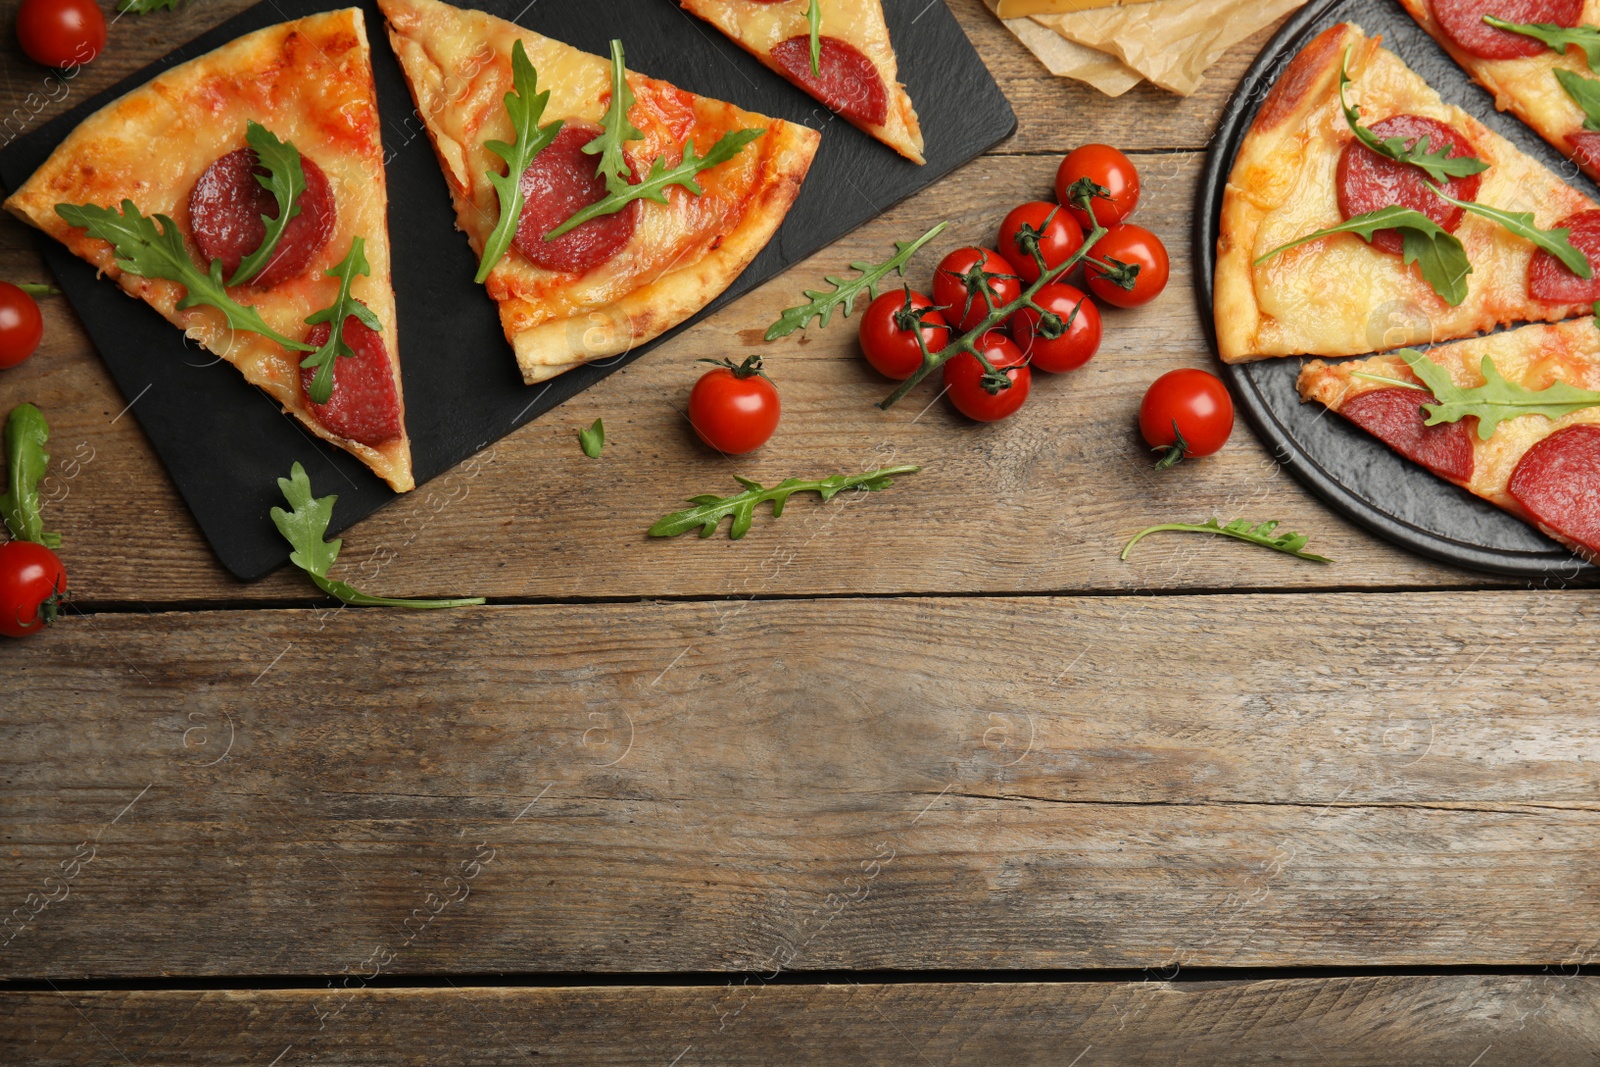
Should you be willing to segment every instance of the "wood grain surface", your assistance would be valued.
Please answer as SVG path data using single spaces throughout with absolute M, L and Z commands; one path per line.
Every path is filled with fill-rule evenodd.
M 1145 1064 L 1468 1067 L 1589 1065 L 1600 1042 L 1600 980 L 1553 974 L 1516 977 L 1389 977 L 1236 983 L 948 984 L 693 987 L 360 989 L 329 991 L 106 992 L 48 991 L 0 996 L 0 1057 L 41 1067 L 86 1067 L 125 1062 L 187 1067 L 220 1063 L 483 1067 L 586 1063 L 646 1067 L 764 1064 L 971 1067 L 1122 1067 Z

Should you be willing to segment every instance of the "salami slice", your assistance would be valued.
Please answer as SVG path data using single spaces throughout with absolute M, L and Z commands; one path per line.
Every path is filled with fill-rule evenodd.
M 370 329 L 353 316 L 348 316 L 343 325 L 343 339 L 355 354 L 347 357 L 335 357 L 333 390 L 327 403 L 319 405 L 307 399 L 307 404 L 315 419 L 335 435 L 374 447 L 400 437 L 402 432 L 400 404 L 388 355 L 380 334 Z M 305 342 L 319 346 L 328 340 L 330 328 L 326 322 L 312 327 Z M 300 372 L 302 391 L 309 390 L 315 370 L 302 368 Z
M 1435 400 L 1430 393 L 1396 387 L 1365 392 L 1343 403 L 1338 410 L 1340 414 L 1387 444 L 1401 455 L 1444 477 L 1463 483 L 1471 479 L 1474 467 L 1474 452 L 1466 420 L 1427 427 L 1422 404 Z
M 1579 131 L 1566 136 L 1569 157 L 1591 176 L 1600 175 L 1600 132 L 1592 131 Z
M 1546 250 L 1540 249 L 1535 251 L 1528 268 L 1528 291 L 1533 298 L 1554 303 L 1590 303 L 1600 299 L 1600 209 L 1578 212 L 1557 224 L 1569 230 L 1569 241 L 1585 255 L 1596 268 L 1593 277 L 1587 280 L 1580 278 Z
M 1428 174 L 1418 167 L 1383 157 L 1355 139 L 1346 144 L 1337 167 L 1338 204 L 1345 219 L 1396 205 L 1417 210 L 1451 233 L 1457 230 L 1465 212 L 1435 195 L 1428 186 Z M 1368 127 L 1381 141 L 1400 136 L 1412 148 L 1425 136 L 1429 141 L 1427 151 L 1435 152 L 1451 144 L 1450 158 L 1474 156 L 1464 137 L 1446 124 L 1430 118 L 1407 114 L 1390 117 Z M 1481 184 L 1481 174 L 1452 178 L 1444 190 L 1460 200 L 1474 200 Z M 1372 246 L 1396 254 L 1402 253 L 1403 240 L 1397 230 L 1376 232 Z
M 1552 434 L 1532 447 L 1519 462 L 1508 484 L 1508 492 L 1542 525 L 1593 552 L 1600 553 L 1600 426 L 1583 424 L 1568 427 Z
M 1445 34 L 1466 52 L 1483 59 L 1507 59 L 1537 55 L 1547 50 L 1543 43 L 1530 37 L 1498 29 L 1483 22 L 1484 15 L 1492 15 L 1509 22 L 1555 24 L 1566 27 L 1576 26 L 1582 16 L 1583 0 L 1432 0 L 1434 15 Z
M 550 271 L 579 274 L 589 272 L 619 253 L 630 241 L 637 223 L 638 201 L 631 202 L 619 212 L 591 220 L 553 241 L 545 241 L 543 236 L 583 209 L 605 198 L 608 192 L 604 180 L 595 172 L 599 157 L 583 153 L 582 148 L 603 132 L 596 128 L 569 124 L 535 157 L 520 181 L 525 203 L 513 240 L 514 246 L 535 265 Z M 639 164 L 629 159 L 637 182 Z
M 220 259 L 225 277 L 231 277 L 242 260 L 260 247 L 267 234 L 263 216 L 278 218 L 278 200 L 256 180 L 259 169 L 253 149 L 242 148 L 221 156 L 211 164 L 196 183 L 189 198 L 189 219 L 192 235 L 207 263 Z M 301 156 L 306 188 L 297 201 L 301 211 L 287 225 L 271 259 L 247 285 L 267 289 L 302 274 L 332 236 L 337 221 L 333 191 L 323 171 L 312 159 Z
M 869 58 L 849 43 L 826 35 L 820 38 L 820 76 L 812 72 L 810 35 L 800 35 L 781 42 L 772 48 L 770 58 L 787 76 L 823 102 L 829 109 L 849 119 L 877 126 L 884 125 L 888 116 L 888 91 L 877 68 Z

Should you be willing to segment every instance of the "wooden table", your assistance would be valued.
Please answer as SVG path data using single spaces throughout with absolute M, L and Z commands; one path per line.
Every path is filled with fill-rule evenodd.
M 1203 152 L 1231 88 L 1268 35 L 1240 44 L 1191 100 L 1140 89 L 1113 101 L 1049 77 L 974 0 L 949 0 L 1020 115 L 1018 135 L 986 157 L 346 534 L 344 574 L 382 594 L 487 594 L 490 607 L 439 614 L 330 609 L 296 571 L 245 586 L 221 571 L 64 301 L 47 300 L 43 351 L 0 379 L 0 408 L 35 400 L 54 426 L 48 517 L 64 534 L 77 611 L 46 636 L 2 646 L 0 899 L 13 916 L 0 957 L 0 1061 L 9 1064 L 898 1064 L 1389 1063 L 1469 1065 L 1600 1063 L 1600 997 L 1590 965 L 1600 934 L 1600 723 L 1594 714 L 1600 615 L 1592 590 L 1521 585 L 1437 566 L 1349 526 L 1301 489 L 1242 426 L 1221 456 L 1154 474 L 1131 425 L 1144 386 L 1165 369 L 1211 364 L 1192 280 L 1192 215 Z M 1045 194 L 1062 151 L 1094 139 L 1133 150 L 1146 182 L 1144 217 L 1175 253 L 1170 289 L 1141 313 L 1109 313 L 1105 350 L 1085 371 L 1039 383 L 1025 412 L 1001 426 L 968 425 L 927 393 L 885 415 L 849 322 L 763 347 L 761 331 L 807 285 L 949 218 L 944 246 L 988 241 L 1009 205 Z M 908 462 L 925 468 L 882 494 L 795 503 L 743 540 L 650 542 L 642 531 L 684 496 L 731 487 L 734 473 L 770 480 Z M 696 445 L 681 412 L 699 357 L 767 354 L 787 411 L 777 438 L 753 458 L 723 461 Z M 250 0 L 196 0 L 184 10 L 116 21 L 108 50 L 40 120 L 239 11 Z M 1171 536 L 1116 559 L 1136 528 L 1211 516 L 1282 520 L 1339 563 L 1325 568 L 1233 543 Z M 0 277 L 44 279 L 31 234 L 0 223 Z M 7 33 L 1 114 L 23 106 L 42 78 Z M 581 456 L 574 432 L 603 415 L 611 438 L 600 462 Z

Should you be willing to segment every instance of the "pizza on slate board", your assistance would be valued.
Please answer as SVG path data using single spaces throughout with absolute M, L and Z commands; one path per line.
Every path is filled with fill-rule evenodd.
M 1328 29 L 1296 55 L 1266 98 L 1244 140 L 1224 194 L 1214 306 L 1220 355 L 1230 364 L 1289 355 L 1344 356 L 1400 351 L 1345 363 L 1308 362 L 1298 378 L 1300 397 L 1324 404 L 1420 465 L 1542 529 L 1587 559 L 1600 560 L 1600 330 L 1591 314 L 1600 295 L 1600 211 L 1593 202 L 1433 91 L 1396 56 L 1346 22 Z M 1564 0 L 1429 0 L 1435 28 L 1471 8 L 1477 19 L 1497 9 L 1511 21 Z M 1453 341 L 1422 353 L 1405 346 Z

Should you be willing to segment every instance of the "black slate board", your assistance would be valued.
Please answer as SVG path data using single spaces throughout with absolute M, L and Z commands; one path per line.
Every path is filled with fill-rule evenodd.
M 1005 139 L 1017 126 L 1012 109 L 947 7 L 941 0 L 885 0 L 885 10 L 906 83 L 926 131 L 928 163 L 920 168 L 847 125 L 671 1 L 473 0 L 469 3 L 595 54 L 605 55 L 612 36 L 625 39 L 630 68 L 701 94 L 824 130 L 823 144 L 797 202 L 776 237 L 726 293 L 683 329 L 825 246 Z M 317 493 L 336 492 L 335 533 L 394 499 L 394 494 L 354 458 L 315 439 L 227 365 L 189 343 L 152 309 L 130 299 L 54 241 L 40 237 L 45 257 L 222 564 L 242 579 L 259 578 L 287 561 L 289 551 L 269 520 L 269 508 L 282 502 L 275 483 L 296 459 L 305 464 Z M 652 349 L 659 341 L 536 386 L 523 386 L 492 301 L 472 279 L 476 264 L 465 237 L 455 231 L 449 194 L 387 39 L 376 2 L 364 0 L 388 164 L 389 214 L 407 414 L 417 483 L 422 484 Z M 0 153 L 0 181 L 16 189 L 86 115 L 175 64 L 203 54 L 251 30 L 341 6 L 328 0 L 265 0 L 21 139 Z
M 1276 457 L 1303 483 L 1337 511 L 1391 541 L 1441 561 L 1481 571 L 1530 578 L 1563 579 L 1595 577 L 1600 571 L 1521 521 L 1398 456 L 1381 442 L 1317 405 L 1300 403 L 1295 383 L 1303 361 L 1291 357 L 1223 368 L 1240 408 Z M 1557 173 L 1573 181 L 1575 169 L 1521 122 L 1494 109 L 1493 100 L 1392 0 L 1314 0 L 1281 29 L 1245 75 L 1219 125 L 1202 179 L 1195 250 L 1204 320 L 1209 323 L 1222 195 L 1236 154 L 1260 103 L 1293 57 L 1322 30 L 1340 21 L 1353 21 L 1370 35 L 1382 34 L 1385 43 L 1447 100 L 1463 108 Z

